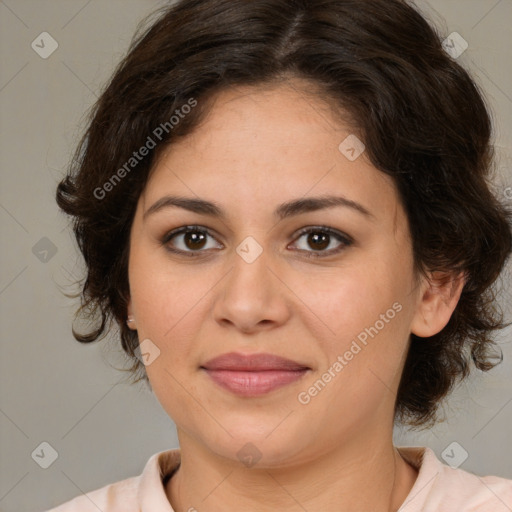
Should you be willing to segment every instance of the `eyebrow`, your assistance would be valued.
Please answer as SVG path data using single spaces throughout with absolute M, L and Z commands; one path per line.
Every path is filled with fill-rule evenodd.
M 297 215 L 335 207 L 346 207 L 358 212 L 368 218 L 375 220 L 376 218 L 369 210 L 360 204 L 354 201 L 341 196 L 326 195 L 317 197 L 303 198 L 286 202 L 279 205 L 274 212 L 274 216 L 280 220 Z M 178 196 L 164 196 L 158 200 L 150 207 L 146 211 L 143 215 L 143 220 L 161 210 L 173 207 L 181 208 L 197 214 L 206 215 L 225 220 L 227 216 L 223 209 L 217 204 L 213 202 L 201 199 Z

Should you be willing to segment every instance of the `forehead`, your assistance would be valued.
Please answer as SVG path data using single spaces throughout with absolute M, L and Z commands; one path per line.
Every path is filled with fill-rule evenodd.
M 306 92 L 303 83 L 288 82 L 284 84 L 261 87 L 252 86 L 231 88 L 222 91 L 210 100 L 208 112 L 202 123 L 193 132 L 170 145 L 155 165 L 144 195 L 147 208 L 166 192 L 209 199 L 221 204 L 237 204 L 237 213 L 243 215 L 255 209 L 265 209 L 291 199 L 337 193 L 357 202 L 370 205 L 373 210 L 396 213 L 397 199 L 394 183 L 389 176 L 374 168 L 363 152 L 359 158 L 350 161 L 340 149 L 340 144 L 355 136 L 351 127 L 323 98 Z
M 305 148 L 314 148 L 316 140 L 330 135 L 338 137 L 344 133 L 352 131 L 348 124 L 348 115 L 344 113 L 340 115 L 334 105 L 320 89 L 306 81 L 297 79 L 289 79 L 282 82 L 253 86 L 234 86 L 223 90 L 211 98 L 208 103 L 208 114 L 204 123 L 205 130 L 200 133 L 196 132 L 195 142 L 207 144 L 208 136 L 218 133 L 223 137 L 238 135 L 241 142 L 258 144 L 259 141 L 274 142 L 280 146 L 296 146 L 306 136 L 310 138 L 310 142 Z

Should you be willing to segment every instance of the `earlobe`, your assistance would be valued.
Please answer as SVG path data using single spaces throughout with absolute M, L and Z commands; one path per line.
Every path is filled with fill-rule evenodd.
M 131 299 L 128 303 L 127 310 L 127 318 L 126 323 L 129 328 L 133 330 L 136 330 L 136 324 L 135 319 L 132 308 Z
M 435 272 L 425 279 L 418 301 L 415 314 L 411 326 L 411 332 L 417 336 L 422 337 L 430 337 L 440 332 L 448 323 L 457 305 L 465 283 L 465 275 L 461 273 L 455 276 L 450 273 Z

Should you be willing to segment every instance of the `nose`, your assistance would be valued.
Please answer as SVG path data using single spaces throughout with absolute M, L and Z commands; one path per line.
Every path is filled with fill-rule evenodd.
M 290 316 L 290 290 L 286 285 L 286 278 L 277 269 L 278 265 L 271 262 L 265 250 L 253 261 L 240 255 L 237 251 L 233 255 L 233 265 L 231 269 L 218 285 L 213 308 L 214 319 L 224 328 L 231 328 L 247 334 L 255 333 L 272 329 L 284 324 Z

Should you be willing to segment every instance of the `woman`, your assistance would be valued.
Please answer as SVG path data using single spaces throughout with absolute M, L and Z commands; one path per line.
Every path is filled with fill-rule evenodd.
M 146 380 L 177 427 L 180 449 L 154 454 L 140 475 L 74 499 L 54 511 L 156 511 L 303 510 L 314 511 L 507 511 L 512 509 L 512 481 L 496 477 L 479 477 L 443 464 L 429 448 L 393 446 L 393 424 L 433 425 L 438 405 L 458 380 L 468 375 L 470 358 L 481 371 L 493 367 L 492 332 L 504 325 L 492 298 L 494 285 L 512 250 L 510 214 L 489 191 L 488 178 L 492 163 L 491 124 L 482 97 L 468 74 L 444 51 L 440 38 L 416 10 L 401 0 L 183 0 L 165 9 L 160 18 L 136 41 L 99 100 L 69 175 L 58 185 L 57 204 L 75 219 L 75 233 L 88 268 L 81 312 L 99 313 L 100 328 L 75 335 L 80 342 L 92 342 L 105 333 L 112 321 L 118 324 L 123 348 L 132 359 L 134 376 Z

